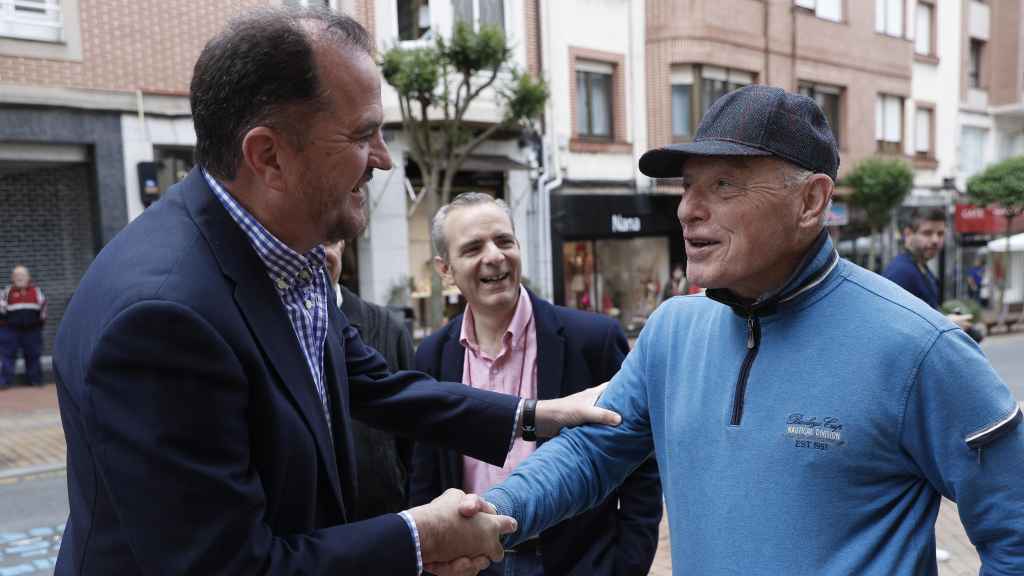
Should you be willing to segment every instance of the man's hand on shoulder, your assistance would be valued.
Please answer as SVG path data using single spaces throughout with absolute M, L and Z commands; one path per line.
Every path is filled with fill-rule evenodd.
M 546 439 L 557 435 L 562 428 L 590 424 L 617 426 L 621 421 L 621 416 L 614 412 L 594 406 L 596 401 L 608 386 L 606 382 L 599 386 L 593 387 L 562 398 L 538 401 L 536 408 L 536 421 L 537 435 Z

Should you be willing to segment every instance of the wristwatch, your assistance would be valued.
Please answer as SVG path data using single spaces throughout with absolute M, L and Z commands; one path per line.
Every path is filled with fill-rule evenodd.
M 537 440 L 536 431 L 536 410 L 537 400 L 533 399 L 525 399 L 522 414 L 522 436 L 523 440 L 533 442 Z

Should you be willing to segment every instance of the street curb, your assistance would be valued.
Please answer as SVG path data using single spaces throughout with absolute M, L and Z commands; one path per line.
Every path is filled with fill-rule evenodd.
M 66 464 L 52 464 L 6 470 L 0 471 L 0 480 L 23 476 L 57 471 L 66 469 Z

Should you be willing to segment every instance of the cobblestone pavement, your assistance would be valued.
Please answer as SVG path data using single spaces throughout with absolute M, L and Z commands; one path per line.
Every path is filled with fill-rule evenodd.
M 57 406 L 55 386 L 51 384 L 40 388 L 17 387 L 0 392 L 0 477 L 24 470 L 61 466 L 65 464 L 66 450 Z M 943 501 L 936 529 L 939 547 L 949 551 L 952 558 L 940 564 L 939 576 L 956 576 L 977 575 L 980 565 L 977 554 L 965 534 L 957 516 L 956 505 L 948 501 Z M 650 574 L 654 576 L 671 576 L 671 568 L 667 522 L 663 520 L 658 552 Z

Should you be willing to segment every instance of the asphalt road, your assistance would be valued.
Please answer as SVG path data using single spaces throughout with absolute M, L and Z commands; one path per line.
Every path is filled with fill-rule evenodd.
M 19 576 L 33 574 L 52 574 L 68 509 L 65 471 L 57 471 L 12 478 L 0 479 L 0 576 Z
M 1024 401 L 1024 332 L 1019 331 L 1006 335 L 995 335 L 983 340 L 981 347 L 999 374 L 1014 392 L 1018 401 Z

